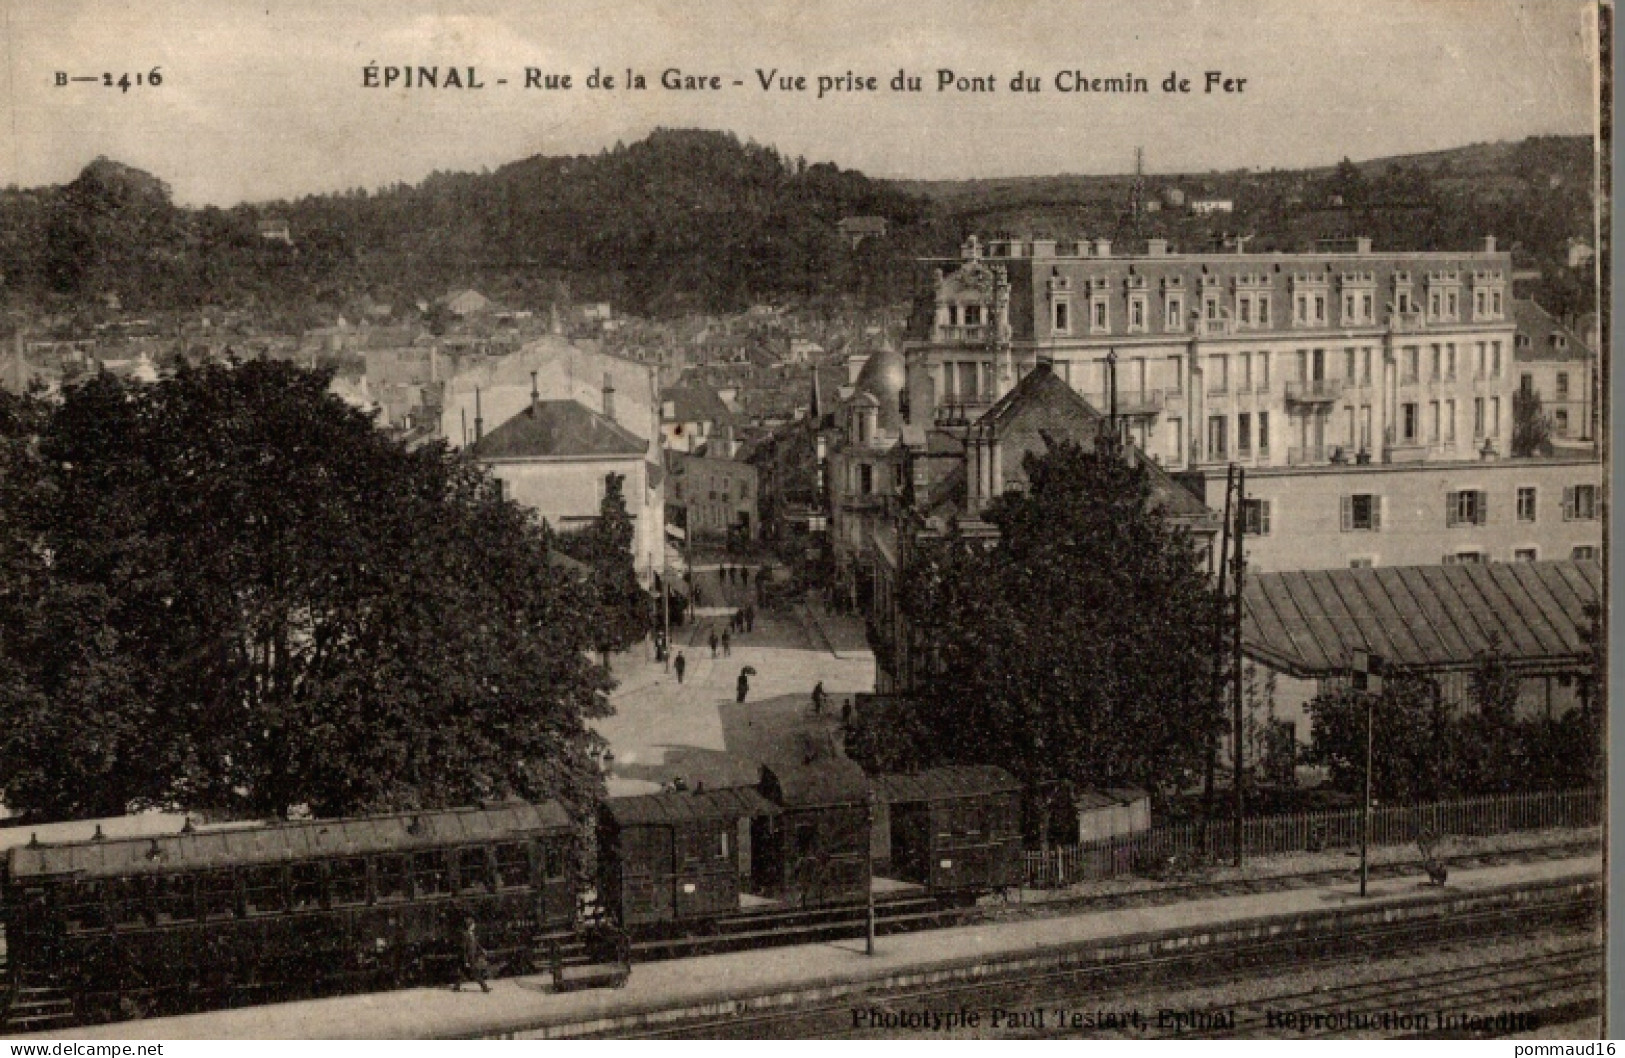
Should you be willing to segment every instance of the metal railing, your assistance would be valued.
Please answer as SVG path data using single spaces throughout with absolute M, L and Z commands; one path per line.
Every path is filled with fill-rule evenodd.
M 1413 805 L 1375 808 L 1371 814 L 1371 844 L 1378 847 L 1411 844 L 1425 832 L 1435 836 L 1481 836 L 1554 828 L 1578 828 L 1599 826 L 1603 802 L 1598 790 L 1578 790 L 1458 799 Z M 1024 885 L 1033 888 L 1051 888 L 1086 881 L 1103 880 L 1160 868 L 1172 860 L 1190 860 L 1204 856 L 1223 863 L 1234 857 L 1234 830 L 1229 820 L 1216 820 L 1210 825 L 1194 822 L 1165 826 L 1097 842 L 1024 852 Z M 1360 811 L 1349 809 L 1256 817 L 1243 820 L 1242 848 L 1245 856 L 1265 856 L 1359 847 Z
M 1116 397 L 1118 414 L 1126 416 L 1139 415 L 1152 415 L 1161 413 L 1165 407 L 1165 398 L 1164 391 L 1160 389 L 1141 391 L 1119 391 Z M 1103 413 L 1110 411 L 1111 397 L 1107 392 L 1085 394 L 1085 399 L 1094 407 Z M 1179 396 L 1178 390 L 1173 395 Z
M 1342 395 L 1344 385 L 1342 380 L 1325 379 L 1291 380 L 1285 384 L 1285 396 L 1288 401 L 1297 402 L 1323 402 L 1334 401 Z
M 1287 451 L 1287 462 L 1289 466 L 1321 464 L 1329 461 L 1332 446 L 1320 445 L 1311 446 L 1289 447 Z
M 938 325 L 936 329 L 937 341 L 981 341 L 986 339 L 986 324 L 976 325 Z

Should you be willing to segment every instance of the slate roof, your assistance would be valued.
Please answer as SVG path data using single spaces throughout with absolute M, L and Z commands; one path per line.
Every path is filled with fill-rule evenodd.
M 779 814 L 779 809 L 764 798 L 754 788 L 742 787 L 690 792 L 679 792 L 610 798 L 605 803 L 605 810 L 618 826 L 672 826 L 694 821 L 749 818 Z
M 648 443 L 614 421 L 573 400 L 542 400 L 535 402 L 488 433 L 472 447 L 473 454 L 480 459 L 515 459 L 599 455 L 614 456 L 642 456 L 648 451 Z
M 877 777 L 875 784 L 890 803 L 937 801 L 981 796 L 989 794 L 1017 792 L 1021 788 L 1012 776 L 1001 768 L 990 766 L 950 766 L 926 770 L 915 774 L 890 774 Z
M 674 405 L 673 414 L 665 416 L 663 407 L 663 420 L 669 422 L 704 422 L 729 423 L 734 421 L 734 416 L 718 393 L 702 383 L 669 387 L 661 393 L 662 406 L 668 401 Z
M 552 801 L 538 804 L 506 803 L 489 807 L 401 813 L 138 838 L 17 847 L 9 851 L 9 870 L 12 877 L 73 873 L 102 876 L 182 870 L 251 863 L 277 862 L 327 855 L 356 855 L 464 842 L 497 841 L 542 832 L 565 832 L 571 827 L 563 808 Z
M 1513 666 L 1576 664 L 1590 654 L 1579 633 L 1588 624 L 1583 606 L 1599 599 L 1603 572 L 1599 562 L 1556 561 L 1375 568 L 1256 574 L 1244 586 L 1243 646 L 1247 656 L 1298 677 L 1321 677 L 1347 670 L 1354 650 L 1361 647 L 1384 657 L 1391 666 L 1420 672 L 1467 668 L 1494 643 Z
M 1561 323 L 1537 303 L 1530 299 L 1513 299 L 1513 310 L 1517 334 L 1529 338 L 1528 344 L 1515 343 L 1515 361 L 1572 361 L 1593 359 L 1593 353 L 1579 335 Z M 1558 348 L 1553 341 L 1553 336 L 1562 336 L 1565 340 L 1563 348 Z

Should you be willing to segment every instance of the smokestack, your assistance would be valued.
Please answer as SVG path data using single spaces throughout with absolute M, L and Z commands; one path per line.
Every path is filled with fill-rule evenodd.
M 1490 254 L 1496 252 L 1496 237 L 1492 235 L 1483 237 L 1483 253 Z
M 539 372 L 531 370 L 530 375 L 532 381 L 532 385 L 529 410 L 533 416 L 536 414 L 539 404 L 539 394 L 537 378 Z
M 483 438 L 483 419 L 481 409 L 481 392 L 478 386 L 475 390 L 475 432 L 474 437 L 476 445 Z
M 603 413 L 605 417 L 613 421 L 615 417 L 614 395 L 615 391 L 611 374 L 607 371 L 604 376 L 603 391 Z

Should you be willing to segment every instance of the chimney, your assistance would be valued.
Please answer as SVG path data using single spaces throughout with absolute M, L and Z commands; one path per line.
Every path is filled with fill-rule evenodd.
M 1095 240 L 1095 247 L 1094 256 L 1105 258 L 1111 256 L 1111 240 L 1102 238 Z
M 483 419 L 481 409 L 481 392 L 478 386 L 475 389 L 475 406 L 474 439 L 477 445 L 483 437 Z
M 1496 237 L 1492 235 L 1483 237 L 1483 252 L 1487 254 L 1492 254 L 1496 252 Z
M 1056 255 L 1057 241 L 1052 238 L 1034 238 L 1031 242 L 1031 258 L 1051 258 Z
M 533 416 L 536 414 L 539 404 L 539 393 L 537 381 L 537 371 L 531 371 L 530 376 L 532 381 L 532 385 L 529 410 Z
M 1356 248 L 1355 252 L 1359 255 L 1370 255 L 1372 248 L 1372 241 L 1370 237 L 1357 237 L 1355 240 Z
M 1152 238 L 1147 240 L 1147 256 L 1154 257 L 1159 257 L 1166 256 L 1168 251 L 1168 240 L 1161 238 Z
M 605 417 L 613 421 L 615 417 L 614 395 L 615 391 L 611 374 L 607 371 L 604 375 L 603 390 L 603 413 Z

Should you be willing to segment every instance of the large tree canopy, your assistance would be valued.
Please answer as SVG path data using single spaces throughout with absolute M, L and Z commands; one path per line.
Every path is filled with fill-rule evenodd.
M 1209 703 L 1214 596 L 1189 535 L 1172 528 L 1153 503 L 1147 471 L 1112 444 L 1090 451 L 1067 441 L 1025 461 L 1030 490 L 1000 498 L 987 515 L 1001 532 L 997 545 L 988 550 L 955 536 L 911 565 L 902 585 L 902 603 L 925 666 L 922 715 L 932 731 L 928 749 L 937 758 L 1004 765 L 1031 787 L 1047 784 L 1180 786 L 1195 773 L 1210 731 L 1222 721 Z
M 183 371 L 158 385 L 128 385 L 104 375 L 68 392 L 31 443 L 9 443 L 0 537 L 0 796 L 12 807 L 65 816 L 122 812 L 130 803 L 223 808 L 274 815 L 304 802 L 319 814 L 462 803 L 488 796 L 557 797 L 583 814 L 600 787 L 585 721 L 606 711 L 603 677 L 589 660 L 592 594 L 547 562 L 545 536 L 533 517 L 500 497 L 480 469 L 435 447 L 409 452 L 326 392 L 327 376 L 277 362 Z

